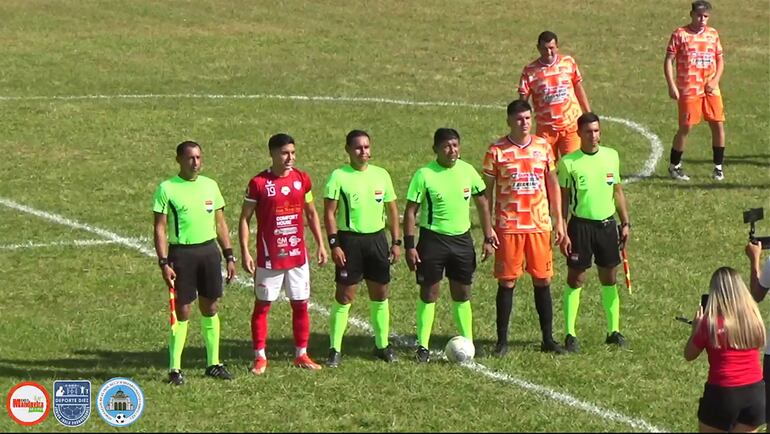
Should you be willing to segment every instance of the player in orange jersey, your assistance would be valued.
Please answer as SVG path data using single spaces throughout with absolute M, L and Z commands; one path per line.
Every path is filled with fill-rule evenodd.
M 718 33 L 713 27 L 707 26 L 712 7 L 708 1 L 697 0 L 692 3 L 691 16 L 691 23 L 675 30 L 669 41 L 664 62 L 664 73 L 668 86 L 669 96 L 678 102 L 678 115 L 679 129 L 674 137 L 670 157 L 669 174 L 674 179 L 686 181 L 690 179 L 683 171 L 681 161 L 687 137 L 693 126 L 699 124 L 703 116 L 711 127 L 714 170 L 713 178 L 719 181 L 724 180 L 723 165 L 725 143 L 724 128 L 724 110 L 719 84 L 724 68 L 722 47 Z M 676 75 L 674 76 L 674 63 L 676 67 Z
M 577 119 L 582 113 L 591 111 L 585 91 L 582 85 L 582 76 L 575 61 L 571 56 L 559 55 L 558 38 L 554 32 L 544 31 L 538 37 L 537 48 L 541 56 L 523 68 L 518 91 L 521 99 L 527 101 L 531 95 L 537 122 L 536 135 L 546 139 L 552 147 L 557 158 L 580 148 L 580 139 L 577 133 Z
M 484 158 L 483 170 L 487 187 L 485 193 L 489 202 L 494 204 L 495 229 L 500 243 L 495 253 L 494 274 L 499 283 L 496 301 L 497 312 L 496 317 L 498 342 L 494 353 L 500 357 L 507 352 L 508 325 L 513 306 L 513 294 L 517 279 L 523 274 L 525 262 L 527 272 L 532 276 L 535 302 L 542 334 L 541 351 L 562 354 L 566 351 L 552 338 L 552 306 L 550 283 L 553 276 L 551 234 L 552 229 L 551 216 L 553 216 L 556 244 L 561 243 L 564 236 L 561 213 L 561 197 L 552 149 L 546 139 L 530 135 L 531 121 L 531 107 L 527 101 L 517 100 L 509 104 L 507 111 L 507 122 L 510 128 L 510 133 L 500 138 L 488 148 Z M 492 250 L 491 246 L 485 245 L 485 249 Z

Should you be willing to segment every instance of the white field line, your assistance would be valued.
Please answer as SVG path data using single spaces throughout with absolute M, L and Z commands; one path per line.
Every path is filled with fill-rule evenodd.
M 369 97 L 324 96 L 302 95 L 256 94 L 194 94 L 127 94 L 105 95 L 100 94 L 88 95 L 54 96 L 0 96 L 0 101 L 67 101 L 133 99 L 194 99 L 231 100 L 235 99 L 246 100 L 262 99 L 319 102 L 358 103 L 386 104 L 404 106 L 433 107 L 452 107 L 478 109 L 490 109 L 503 110 L 505 106 L 490 104 L 478 104 L 458 102 L 426 101 Z M 624 182 L 629 183 L 634 182 L 650 177 L 653 173 L 657 164 L 662 156 L 663 148 L 660 138 L 643 125 L 627 119 L 609 116 L 601 116 L 605 120 L 621 124 L 643 136 L 650 143 L 651 151 L 642 169 L 639 173 L 627 177 Z
M 511 384 L 535 394 L 583 411 L 603 419 L 626 424 L 636 429 L 642 429 L 649 432 L 670 432 L 670 430 L 659 428 L 642 419 L 629 417 L 620 413 L 579 399 L 567 394 L 506 374 L 494 371 L 484 365 L 475 362 L 462 365 L 471 370 L 494 380 Z M 0 197 L 0 205 L 29 214 L 66 226 L 87 231 L 103 237 L 111 241 L 137 250 L 147 256 L 153 257 L 155 253 L 140 243 L 137 239 L 127 238 L 106 230 L 98 228 L 55 214 L 35 209 L 5 198 Z M 350 324 L 371 334 L 372 329 L 369 323 L 351 316 L 349 320 Z M 393 340 L 397 345 L 407 347 L 413 346 L 406 338 L 394 334 Z M 330 312 L 324 307 L 311 302 L 310 308 L 323 315 L 329 316 Z M 236 282 L 247 287 L 252 287 L 251 281 L 239 277 Z
M 23 243 L 7 245 L 0 245 L 0 250 L 12 250 L 27 249 L 53 247 L 65 247 L 74 246 L 78 247 L 99 245 L 116 244 L 113 240 L 86 239 L 84 240 L 61 241 L 44 243 L 34 243 L 30 241 Z

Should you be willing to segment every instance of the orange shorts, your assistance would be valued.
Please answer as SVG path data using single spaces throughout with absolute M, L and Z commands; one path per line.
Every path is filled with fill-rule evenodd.
M 577 123 L 574 126 L 560 130 L 555 130 L 548 126 L 538 127 L 537 130 L 536 135 L 546 140 L 551 145 L 554 155 L 557 160 L 562 156 L 575 151 L 580 148 L 580 138 L 577 132 Z
M 709 122 L 725 122 L 723 103 L 721 95 L 715 95 L 705 95 L 701 97 L 687 97 L 681 98 L 678 102 L 678 117 L 680 126 L 691 126 L 699 124 L 702 118 Z
M 494 276 L 500 280 L 513 280 L 523 276 L 524 264 L 526 260 L 526 271 L 533 277 L 541 279 L 553 277 L 551 236 L 550 232 L 535 233 L 498 234 L 500 244 L 495 254 Z

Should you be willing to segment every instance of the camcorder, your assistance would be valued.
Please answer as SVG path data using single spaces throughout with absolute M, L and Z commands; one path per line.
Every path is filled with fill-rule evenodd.
M 755 236 L 755 223 L 760 220 L 764 218 L 764 208 L 753 208 L 743 212 L 743 217 L 744 223 L 750 224 L 749 241 L 754 244 L 761 241 L 762 249 L 770 249 L 770 236 L 760 236 L 762 237 Z

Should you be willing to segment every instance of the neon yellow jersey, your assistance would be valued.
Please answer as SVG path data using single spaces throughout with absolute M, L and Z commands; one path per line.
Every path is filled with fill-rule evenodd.
M 396 200 L 396 196 L 390 175 L 384 168 L 368 164 L 366 169 L 361 172 L 348 165 L 333 171 L 325 187 L 324 198 L 338 201 L 336 217 L 338 230 L 362 233 L 373 233 L 382 230 L 385 226 L 384 203 Z M 398 224 L 398 222 L 391 222 L 391 224 Z
M 225 203 L 218 186 L 215 181 L 207 177 L 199 175 L 194 181 L 189 181 L 177 176 L 162 182 L 155 191 L 153 201 L 153 212 L 168 215 L 167 235 L 169 244 L 199 244 L 216 238 L 215 210 L 224 208 Z
M 561 199 L 570 201 L 570 210 L 572 215 L 582 218 L 594 220 L 603 220 L 613 216 L 616 210 L 614 199 L 614 185 L 621 183 L 618 152 L 613 149 L 600 146 L 595 154 L 587 154 L 580 150 L 567 154 L 560 159 L 558 165 L 558 175 L 560 188 L 570 188 L 570 197 Z
M 471 225 L 469 213 L 471 196 L 481 195 L 485 190 L 485 183 L 474 167 L 462 160 L 457 160 L 452 168 L 442 167 L 436 160 L 417 170 L 410 183 L 407 195 L 407 200 L 420 204 L 420 226 L 435 232 L 446 235 L 459 235 L 468 231 Z

